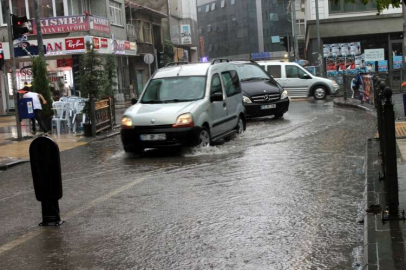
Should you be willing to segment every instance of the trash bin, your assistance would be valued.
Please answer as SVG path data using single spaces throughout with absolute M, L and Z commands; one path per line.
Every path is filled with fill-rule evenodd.
M 21 98 L 23 99 L 18 99 L 17 103 L 18 107 L 19 116 L 21 120 L 24 119 L 30 119 L 35 118 L 34 110 L 33 106 L 33 102 L 32 98 Z

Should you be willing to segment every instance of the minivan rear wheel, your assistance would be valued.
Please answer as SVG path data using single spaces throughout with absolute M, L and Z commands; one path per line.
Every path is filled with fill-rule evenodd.
M 313 94 L 314 98 L 317 100 L 321 100 L 325 99 L 327 95 L 327 91 L 325 87 L 323 86 L 317 86 L 314 91 Z
M 211 138 L 209 130 L 207 127 L 202 127 L 202 128 L 199 133 L 198 140 L 197 148 L 198 147 L 209 147 L 211 142 Z

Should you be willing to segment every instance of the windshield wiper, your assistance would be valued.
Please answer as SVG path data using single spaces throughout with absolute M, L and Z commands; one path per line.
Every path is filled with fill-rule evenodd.
M 245 81 L 260 80 L 269 80 L 269 78 L 259 77 L 252 77 L 251 78 L 247 78 L 241 79 L 241 81 Z
M 151 100 L 149 101 L 141 101 L 141 103 L 148 104 L 159 104 L 164 102 L 160 100 Z

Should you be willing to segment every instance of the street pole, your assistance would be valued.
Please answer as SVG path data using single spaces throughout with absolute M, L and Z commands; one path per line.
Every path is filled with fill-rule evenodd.
M 324 75 L 324 63 L 323 56 L 321 48 L 320 29 L 319 17 L 319 13 L 318 0 L 315 0 L 316 18 L 316 23 L 317 41 L 317 51 L 319 54 L 319 59 L 321 58 L 322 60 L 319 65 L 319 75 L 320 73 L 323 77 Z
M 37 34 L 38 52 L 40 58 L 45 62 L 44 52 L 43 43 L 42 28 L 41 30 L 40 16 L 39 11 L 38 0 L 34 0 L 35 18 Z
M 298 40 L 298 35 L 297 37 L 298 31 L 296 19 L 296 7 L 295 0 L 292 0 L 291 4 L 292 20 L 293 27 L 294 47 L 294 54 L 296 62 L 298 60 L 299 60 Z
M 22 140 L 22 135 L 21 124 L 19 115 L 18 110 L 18 101 L 17 103 L 18 96 L 17 92 L 16 73 L 16 64 L 14 50 L 14 46 L 12 30 L 12 20 L 10 12 L 9 3 L 9 1 L 4 1 L 5 5 L 4 9 L 6 10 L 6 18 L 8 34 L 9 50 L 10 54 L 10 58 L 12 62 L 12 85 L 14 101 L 15 110 L 15 114 L 18 140 Z M 5 81 L 6 84 L 9 81 Z
M 406 35 L 405 37 L 406 31 L 406 5 L 405 1 L 402 1 L 402 6 L 403 24 L 403 38 L 402 55 L 402 73 L 403 80 L 405 79 L 406 71 L 406 61 L 405 57 L 406 49 Z

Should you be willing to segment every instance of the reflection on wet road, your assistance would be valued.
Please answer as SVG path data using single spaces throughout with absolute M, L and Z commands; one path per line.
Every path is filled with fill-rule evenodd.
M 366 139 L 373 136 L 375 128 L 373 116 L 360 111 L 346 110 L 333 107 L 330 102 L 293 102 L 284 119 L 263 118 L 249 121 L 246 132 L 232 141 L 205 149 L 182 149 L 178 154 L 159 150 L 150 150 L 140 157 L 124 154 L 118 137 L 94 143 L 62 154 L 65 198 L 61 201 L 61 213 L 69 213 L 68 222 L 58 230 L 49 230 L 5 254 L 0 255 L 0 268 L 11 265 L 16 269 L 80 269 L 357 269 L 361 252 L 363 227 L 357 224 L 360 214 L 364 180 L 363 170 Z M 32 190 L 25 188 L 25 192 L 17 193 L 9 199 L 10 203 L 20 197 L 31 197 Z M 17 254 L 21 256 L 29 249 L 35 250 L 29 259 L 18 259 Z M 52 250 L 45 245 L 51 238 L 58 251 Z M 43 253 L 48 265 L 39 259 Z M 35 243 L 40 243 L 41 249 L 35 249 Z M 38 215 L 31 215 L 34 220 Z

